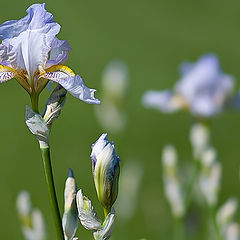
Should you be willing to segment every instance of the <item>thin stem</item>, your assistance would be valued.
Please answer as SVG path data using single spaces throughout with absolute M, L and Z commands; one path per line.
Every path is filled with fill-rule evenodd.
M 183 240 L 187 239 L 185 237 L 185 233 L 183 218 L 174 218 L 174 238 L 172 239 L 177 240 Z
M 57 232 L 58 240 L 64 240 L 64 235 L 62 227 L 62 223 L 59 209 L 57 199 L 56 193 L 55 189 L 53 176 L 51 163 L 50 156 L 50 151 L 49 147 L 40 147 L 41 152 L 43 161 L 45 174 L 47 183 L 49 196 L 50 198 L 51 208 L 55 224 L 55 227 Z
M 200 169 L 199 163 L 195 159 L 195 164 L 194 169 L 191 180 L 190 181 L 187 187 L 187 188 L 185 196 L 185 201 L 186 211 L 189 208 L 192 198 L 194 187 L 198 178 Z
M 110 212 L 111 211 L 105 208 L 103 208 L 105 220 L 107 216 Z
M 212 222 L 216 237 L 217 240 L 223 240 L 223 237 L 222 236 L 217 222 L 216 219 L 215 213 L 213 208 L 210 208 L 209 211 L 210 218 Z

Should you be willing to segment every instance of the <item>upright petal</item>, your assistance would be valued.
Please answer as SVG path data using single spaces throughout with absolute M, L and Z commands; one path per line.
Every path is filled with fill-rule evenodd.
M 214 88 L 216 88 L 216 83 L 218 82 L 219 78 L 221 75 L 219 67 L 219 62 L 216 56 L 212 54 L 208 54 L 210 55 L 205 55 L 200 58 L 196 64 L 195 64 L 190 68 L 186 71 L 184 72 L 183 76 L 180 80 L 176 85 L 175 88 L 176 92 L 183 96 L 185 100 L 190 102 L 198 95 L 200 91 L 214 91 Z
M 8 57 L 13 67 L 20 70 L 26 70 L 28 74 L 31 79 L 36 71 L 40 70 L 42 66 L 43 67 L 47 60 L 49 51 L 50 51 L 52 42 L 60 30 L 60 25 L 54 22 L 52 14 L 45 10 L 45 4 L 34 4 L 27 9 L 27 15 L 23 18 L 19 20 L 10 21 L 4 22 L 0 27 L 0 36 L 2 39 L 2 45 L 7 46 L 7 51 Z
M 57 37 L 52 41 L 50 55 L 49 59 L 46 64 L 46 68 L 48 68 L 54 65 L 62 64 L 67 60 L 68 56 L 68 52 L 71 51 L 71 48 L 68 42 L 69 41 L 63 40 L 59 40 Z

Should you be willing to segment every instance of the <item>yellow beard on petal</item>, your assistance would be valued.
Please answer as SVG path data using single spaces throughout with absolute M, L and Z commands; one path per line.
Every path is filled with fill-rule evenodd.
M 75 73 L 68 67 L 64 65 L 55 65 L 53 66 L 52 66 L 45 71 L 48 72 L 55 72 L 60 71 L 65 73 L 69 75 L 70 76 L 75 76 Z

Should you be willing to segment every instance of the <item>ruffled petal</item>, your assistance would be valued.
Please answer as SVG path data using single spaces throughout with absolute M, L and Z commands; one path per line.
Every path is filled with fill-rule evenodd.
M 48 72 L 40 76 L 49 80 L 54 81 L 58 83 L 64 88 L 72 95 L 77 98 L 89 104 L 100 104 L 100 101 L 94 97 L 94 92 L 97 90 L 93 89 L 90 89 L 85 86 L 83 81 L 81 77 L 78 75 L 74 76 L 62 71 L 58 71 L 54 72 Z
M 47 60 L 49 51 L 50 51 L 52 42 L 60 30 L 60 25 L 54 22 L 52 14 L 45 10 L 45 4 L 34 4 L 27 9 L 27 15 L 23 18 L 19 20 L 9 21 L 3 23 L 0 27 L 0 36 L 2 39 L 2 43 L 7 49 L 7 54 L 12 66 L 16 69 L 22 70 L 26 70 L 30 78 L 32 78 L 35 72 L 43 68 Z
M 181 107 L 181 103 L 176 102 L 172 91 L 171 91 L 165 90 L 167 91 L 148 91 L 143 95 L 142 102 L 144 106 L 150 108 L 154 108 L 161 111 L 168 113 L 173 112 L 177 110 Z

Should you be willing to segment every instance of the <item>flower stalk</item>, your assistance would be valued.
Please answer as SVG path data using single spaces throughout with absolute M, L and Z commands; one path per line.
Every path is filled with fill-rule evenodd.
M 62 223 L 59 208 L 56 193 L 54 182 L 53 174 L 50 156 L 50 150 L 49 146 L 47 147 L 40 147 L 44 168 L 45 175 L 50 199 L 51 208 L 55 224 L 58 240 L 64 240 L 64 235 L 62 227 Z

